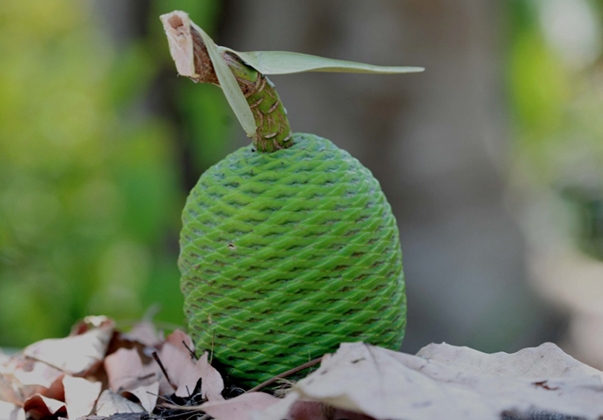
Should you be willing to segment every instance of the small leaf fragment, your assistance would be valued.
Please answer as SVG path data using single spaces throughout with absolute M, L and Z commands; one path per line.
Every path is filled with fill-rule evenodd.
M 67 413 L 69 419 L 77 419 L 89 415 L 94 407 L 101 391 L 102 386 L 101 382 L 95 382 L 82 378 L 74 377 L 67 375 L 63 378 L 64 396 Z
M 249 392 L 228 400 L 207 402 L 198 407 L 199 409 L 213 417 L 221 419 L 240 420 L 248 420 L 253 412 L 264 410 L 280 401 L 275 397 L 266 393 L 256 392 Z
M 116 393 L 122 394 L 127 392 L 136 396 L 142 405 L 148 412 L 152 412 L 157 400 L 160 379 L 158 366 L 154 364 L 144 364 L 140 358 L 136 349 L 129 349 L 121 348 L 104 359 L 104 364 L 108 379 L 110 389 Z
M 127 399 L 115 393 L 108 389 L 106 389 L 101 394 L 96 405 L 96 415 L 106 417 L 119 413 L 135 413 L 144 412 L 145 410 L 142 406 Z
M 168 42 L 170 53 L 175 63 L 178 73 L 183 76 L 192 77 L 196 76 L 194 60 L 194 50 L 192 37 L 190 31 L 190 26 L 188 16 L 185 12 L 175 11 L 174 12 L 160 16 L 160 20 L 162 21 Z
M 96 327 L 92 327 L 80 334 L 58 339 L 47 339 L 32 344 L 24 349 L 23 354 L 27 357 L 45 363 L 73 376 L 84 376 L 101 363 L 103 359 L 114 330 L 114 325 L 112 321 L 107 320 L 105 323 Z
M 28 419 L 40 419 L 62 414 L 62 418 L 67 414 L 65 403 L 62 401 L 51 398 L 45 397 L 39 394 L 35 394 L 24 402 L 23 408 L 26 414 Z
M 288 74 L 304 72 L 341 72 L 383 74 L 393 74 L 423 72 L 425 68 L 419 67 L 395 66 L 380 66 L 350 61 L 334 59 L 299 53 L 278 51 L 265 51 L 239 52 L 228 48 L 220 47 L 224 50 L 232 53 L 238 56 L 249 65 L 258 71 L 266 75 Z

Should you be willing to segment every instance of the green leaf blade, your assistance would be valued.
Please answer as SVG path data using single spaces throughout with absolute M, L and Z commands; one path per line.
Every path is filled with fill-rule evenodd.
M 247 135 L 249 137 L 253 137 L 257 129 L 256 123 L 251 109 L 234 76 L 227 64 L 221 55 L 218 47 L 205 31 L 191 21 L 192 26 L 199 32 L 204 42 L 213 65 L 217 78 L 229 104 Z
M 395 66 L 380 66 L 350 61 L 327 58 L 293 52 L 271 51 L 238 52 L 231 49 L 220 47 L 223 49 L 237 55 L 249 65 L 264 74 L 269 75 L 288 74 L 304 72 L 343 72 L 377 74 L 396 74 L 422 72 L 425 68 L 419 67 Z

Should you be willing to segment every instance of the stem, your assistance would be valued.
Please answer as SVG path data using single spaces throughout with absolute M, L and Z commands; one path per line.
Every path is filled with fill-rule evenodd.
M 252 111 L 257 127 L 253 140 L 255 148 L 260 152 L 272 152 L 289 147 L 293 144 L 290 126 L 286 115 L 286 111 L 273 84 L 266 76 L 244 63 L 238 56 L 223 50 L 221 54 L 235 77 Z M 219 86 L 219 82 L 207 50 L 201 36 L 191 24 L 188 32 L 182 28 L 185 23 L 179 14 L 173 13 L 167 21 L 172 30 L 180 34 L 187 34 L 190 30 L 190 35 L 193 46 L 194 74 L 180 73 L 185 75 L 195 82 L 210 83 Z M 182 59 L 187 60 L 187 56 Z

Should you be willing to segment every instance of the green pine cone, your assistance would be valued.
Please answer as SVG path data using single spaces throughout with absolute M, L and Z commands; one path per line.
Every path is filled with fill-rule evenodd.
M 213 351 L 215 358 L 229 368 L 229 374 L 247 385 L 253 385 L 336 349 L 341 342 L 363 341 L 393 349 L 399 348 L 404 334 L 406 309 L 401 251 L 395 218 L 378 182 L 368 170 L 346 152 L 327 140 L 310 134 L 293 134 L 294 146 L 271 153 L 258 153 L 250 146 L 239 149 L 204 173 L 188 198 L 184 211 L 179 264 L 189 329 L 199 351 Z

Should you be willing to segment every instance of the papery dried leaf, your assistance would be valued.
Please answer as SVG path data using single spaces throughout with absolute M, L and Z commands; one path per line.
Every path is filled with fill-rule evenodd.
M 298 401 L 290 408 L 287 420 L 332 420 L 336 419 L 355 420 L 374 420 L 373 418 L 363 414 L 335 408 L 318 402 L 310 401 Z
M 136 396 L 147 411 L 151 412 L 155 406 L 159 388 L 160 375 L 158 366 L 154 364 L 144 365 L 138 353 L 135 349 L 124 349 L 122 348 L 105 358 L 104 363 L 106 373 L 108 377 L 110 389 L 114 392 L 120 394 L 128 392 Z
M 65 403 L 61 401 L 35 394 L 26 400 L 23 407 L 24 410 L 28 419 L 41 419 L 57 415 L 61 415 L 64 417 L 66 414 L 66 410 Z
M 107 417 L 119 413 L 143 413 L 145 410 L 142 406 L 127 399 L 109 390 L 104 390 L 101 394 L 97 402 L 95 411 L 97 416 Z
M 67 375 L 63 378 L 64 396 L 68 417 L 70 419 L 77 419 L 77 418 L 89 415 L 92 411 L 102 389 L 102 384 L 99 382 L 93 382 L 83 378 L 72 377 Z
M 202 377 L 202 396 L 210 401 L 223 400 L 222 393 L 224 386 L 223 379 L 216 369 L 211 366 L 208 361 L 208 354 L 204 353 L 196 362 L 191 356 L 189 349 L 193 349 L 194 346 L 190 337 L 180 330 L 177 330 L 168 336 L 159 354 L 159 357 L 163 364 L 169 376 L 172 383 L 176 388 L 176 395 L 182 397 L 187 397 L 193 391 L 198 380 Z M 161 387 L 161 393 L 168 393 Z
M 0 370 L 0 401 L 4 401 L 16 404 L 23 401 L 24 399 L 15 385 L 15 381 L 13 376 L 11 374 L 10 376 Z
M 5 364 L 0 367 L 0 399 L 22 405 L 26 399 L 37 393 L 50 398 L 61 399 L 63 395 L 62 378 L 65 373 L 51 366 L 25 357 L 21 354 L 16 354 Z
M 603 372 L 582 363 L 568 355 L 553 343 L 545 343 L 537 347 L 524 349 L 512 354 L 502 353 L 486 354 L 467 347 L 460 347 L 444 344 L 431 344 L 421 349 L 416 355 L 423 358 L 453 366 L 466 373 L 479 375 L 531 380 L 535 382 L 554 379 L 587 378 L 593 376 L 603 379 Z
M 333 356 L 324 361 L 319 369 L 296 384 L 286 398 L 268 409 L 258 417 L 264 420 L 285 418 L 296 400 L 312 400 L 371 416 L 377 419 L 422 420 L 428 418 L 454 420 L 499 420 L 503 412 L 526 413 L 535 409 L 594 419 L 603 416 L 603 384 L 600 372 L 581 364 L 550 343 L 534 349 L 526 349 L 514 354 L 499 353 L 486 354 L 470 349 L 444 345 L 431 345 L 421 351 L 422 358 L 360 343 L 344 343 Z
M 3 401 L 0 400 L 0 420 L 25 420 L 25 413 L 22 407 L 12 403 Z
M 93 327 L 81 334 L 60 339 L 49 339 L 40 341 L 29 346 L 24 349 L 23 354 L 28 357 L 47 364 L 73 376 L 84 376 L 95 368 L 102 362 L 113 333 L 114 328 L 112 322 L 103 324 L 99 327 Z
M 166 337 L 165 342 L 166 344 L 170 344 L 174 346 L 183 352 L 190 356 L 189 349 L 194 351 L 195 347 L 189 335 L 184 332 L 180 330 L 175 330 L 170 334 Z
M 218 419 L 239 420 L 246 420 L 251 419 L 250 415 L 254 412 L 262 411 L 279 401 L 276 397 L 265 393 L 257 392 L 246 393 L 228 400 L 207 402 L 198 407 L 199 409 L 213 417 Z
M 159 353 L 159 359 L 162 363 L 170 379 L 171 385 L 167 380 L 162 380 L 159 391 L 163 394 L 172 394 L 175 390 L 171 384 L 176 388 L 183 387 L 185 391 L 184 396 L 188 396 L 193 390 L 200 375 L 195 368 L 194 361 L 191 355 L 182 342 L 184 340 L 187 345 L 193 345 L 189 337 L 181 331 L 176 331 L 168 336 Z
M 72 326 L 69 336 L 80 335 L 93 329 L 104 328 L 108 328 L 115 329 L 115 322 L 114 320 L 103 315 L 91 315 L 86 317 Z
M 206 351 L 197 361 L 195 364 L 196 369 L 202 379 L 202 395 L 209 401 L 218 401 L 223 400 L 222 392 L 224 388 L 224 382 L 219 372 L 208 363 L 208 354 Z M 182 386 L 178 388 L 182 393 Z
M 136 349 L 126 349 L 122 348 L 106 357 L 104 361 L 105 370 L 107 374 L 110 388 L 115 392 L 127 391 L 152 382 L 157 382 L 158 378 L 156 373 L 156 369 L 154 365 L 144 365 Z
M 155 347 L 160 345 L 164 340 L 163 333 L 158 332 L 154 324 L 149 321 L 143 321 L 136 324 L 129 332 L 120 334 L 122 339 L 135 342 L 147 347 Z
M 155 407 L 157 402 L 157 398 L 159 394 L 159 383 L 160 382 L 156 381 L 149 384 L 137 386 L 136 388 L 130 389 L 127 391 L 122 391 L 122 395 L 126 396 L 130 394 L 136 397 L 144 409 L 149 413 L 153 411 Z

